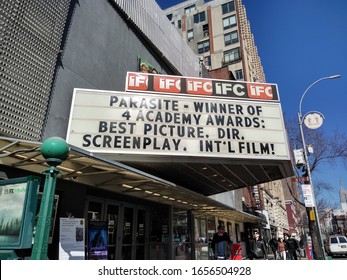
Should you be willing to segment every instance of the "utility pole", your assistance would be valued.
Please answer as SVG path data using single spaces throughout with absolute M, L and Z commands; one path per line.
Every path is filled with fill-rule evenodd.
M 311 236 L 313 248 L 314 256 L 315 259 L 326 259 L 323 240 L 322 238 L 319 218 L 313 184 L 310 167 L 307 150 L 307 147 L 305 141 L 303 130 L 303 124 L 302 109 L 301 111 L 302 106 L 302 102 L 305 95 L 312 86 L 323 80 L 339 78 L 342 76 L 338 75 L 334 75 L 332 76 L 324 77 L 317 80 L 310 85 L 305 91 L 301 97 L 299 105 L 298 119 L 300 130 L 301 137 L 303 148 L 304 161 L 304 165 L 306 169 L 308 179 L 305 183 L 311 186 L 312 193 L 313 203 L 312 207 L 306 207 L 308 217 L 309 225 L 309 229 Z

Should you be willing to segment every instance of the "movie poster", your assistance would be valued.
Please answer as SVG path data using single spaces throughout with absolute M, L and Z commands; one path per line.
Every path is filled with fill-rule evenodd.
M 0 186 L 0 243 L 19 244 L 20 240 L 20 232 L 22 224 L 23 214 L 24 209 L 25 211 L 25 199 L 26 195 L 27 183 L 23 182 L 25 183 L 11 184 Z
M 37 194 L 39 186 L 40 178 L 32 176 L 24 177 L 11 179 L 0 181 L 0 249 L 20 249 L 31 248 L 32 244 L 31 242 L 33 234 L 33 225 L 37 202 Z
M 60 218 L 60 222 L 59 253 L 59 260 L 85 260 L 85 219 L 81 218 Z
M 107 222 L 105 221 L 101 221 L 89 220 L 88 229 L 88 259 L 91 260 L 107 260 L 108 258 L 108 253 L 107 248 L 108 250 L 107 237 L 108 233 L 107 232 Z

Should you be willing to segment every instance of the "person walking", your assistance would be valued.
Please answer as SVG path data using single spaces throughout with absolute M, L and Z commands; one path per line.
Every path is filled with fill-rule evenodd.
M 278 238 L 278 244 L 277 248 L 278 246 L 279 259 L 284 260 L 286 260 L 287 251 L 286 244 L 283 239 L 284 238 Z
M 268 259 L 267 252 L 265 244 L 263 240 L 260 236 L 258 231 L 254 231 L 253 236 L 253 238 L 250 243 L 250 259 Z
M 288 234 L 287 235 L 286 233 L 284 242 L 286 243 L 288 252 L 288 258 L 291 260 L 298 260 L 297 251 L 299 247 L 297 241 Z
M 269 242 L 269 245 L 273 253 L 275 261 L 278 258 L 277 253 L 278 244 L 278 240 L 276 238 L 274 234 L 273 233 L 272 237 Z
M 225 228 L 224 225 L 218 225 L 218 230 L 214 235 L 212 239 L 211 246 L 214 255 L 214 259 L 221 260 L 225 260 L 229 258 L 231 253 L 231 247 L 233 242 L 231 240 L 227 232 L 225 232 Z
M 300 253 L 299 255 L 301 260 L 301 257 L 306 257 L 305 246 L 304 238 L 302 234 L 300 235 L 299 248 Z

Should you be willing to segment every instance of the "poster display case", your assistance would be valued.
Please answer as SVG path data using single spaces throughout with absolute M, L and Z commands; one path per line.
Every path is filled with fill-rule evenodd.
M 26 249 L 31 248 L 32 244 L 33 228 L 36 213 L 38 192 L 40 181 L 40 177 L 31 176 L 24 177 L 0 181 L 0 250 L 5 249 Z
M 108 256 L 108 226 L 106 221 L 89 220 L 88 223 L 88 254 L 87 256 L 89 260 L 107 260 Z

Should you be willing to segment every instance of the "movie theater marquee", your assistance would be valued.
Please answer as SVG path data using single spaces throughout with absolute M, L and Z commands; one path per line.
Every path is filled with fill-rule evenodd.
M 219 98 L 212 95 L 208 98 L 195 94 L 191 96 L 187 94 L 163 94 L 131 92 L 120 92 L 80 89 L 75 89 L 73 99 L 67 136 L 68 143 L 99 154 L 119 154 L 140 155 L 144 157 L 163 156 L 199 158 L 203 157 L 222 158 L 248 158 L 288 160 L 289 154 L 280 104 L 276 102 L 266 102 L 248 98 L 242 99 Z

